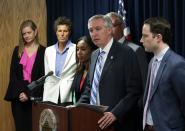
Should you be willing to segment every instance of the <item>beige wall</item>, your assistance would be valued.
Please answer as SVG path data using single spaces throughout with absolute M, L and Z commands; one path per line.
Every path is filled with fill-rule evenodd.
M 46 45 L 46 5 L 45 0 L 1 0 L 0 3 L 0 131 L 14 131 L 14 125 L 11 112 L 10 103 L 3 100 L 7 87 L 9 79 L 9 71 L 11 59 L 12 52 L 15 46 L 18 42 L 18 35 L 19 27 L 22 21 L 26 19 L 30 19 L 34 20 L 38 27 L 39 32 L 40 42 L 45 43 L 42 45 Z

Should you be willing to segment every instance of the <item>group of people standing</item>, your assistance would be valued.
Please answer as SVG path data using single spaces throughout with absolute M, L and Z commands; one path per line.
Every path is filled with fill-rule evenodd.
M 112 12 L 105 15 L 95 15 L 88 19 L 88 28 L 90 37 L 84 36 L 79 38 L 75 44 L 68 40 L 71 34 L 72 24 L 68 18 L 64 17 L 58 17 L 54 23 L 54 28 L 57 38 L 57 42 L 52 46 L 45 48 L 39 43 L 38 36 L 38 30 L 35 24 L 32 20 L 26 20 L 21 24 L 19 33 L 19 46 L 16 46 L 13 53 L 10 70 L 10 80 L 6 95 L 4 100 L 11 101 L 12 112 L 15 124 L 16 131 L 32 131 L 32 103 L 29 96 L 41 97 L 46 101 L 58 104 L 63 103 L 87 103 L 95 105 L 104 105 L 108 107 L 103 116 L 97 123 L 102 130 L 114 124 L 115 131 L 139 131 L 143 130 L 148 131 L 185 131 L 185 82 L 183 79 L 185 76 L 185 62 L 183 58 L 172 51 L 169 47 L 171 34 L 170 29 L 170 24 L 164 18 L 158 17 L 153 17 L 144 21 L 142 32 L 142 36 L 140 42 L 143 43 L 145 50 L 140 46 L 126 40 L 123 33 L 124 26 L 124 22 L 119 14 Z M 43 86 L 38 87 L 31 91 L 27 87 L 30 83 L 53 70 L 53 75 L 47 77 Z M 154 57 L 151 60 L 148 67 L 145 51 L 154 53 Z

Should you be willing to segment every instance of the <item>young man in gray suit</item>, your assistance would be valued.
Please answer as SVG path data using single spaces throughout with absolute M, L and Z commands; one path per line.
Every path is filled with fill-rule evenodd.
M 115 125 L 116 131 L 133 131 L 134 125 L 134 117 L 132 114 L 139 99 L 141 95 L 141 91 L 142 89 L 140 73 L 138 69 L 138 65 L 136 56 L 132 49 L 127 46 L 123 46 L 119 43 L 114 40 L 112 34 L 112 23 L 110 18 L 106 16 L 102 15 L 95 15 L 90 18 L 88 22 L 88 26 L 89 32 L 93 42 L 100 48 L 92 53 L 90 67 L 88 75 L 88 83 L 86 88 L 79 101 L 79 103 L 89 103 L 95 105 L 104 105 L 109 107 L 104 113 L 104 115 L 98 122 L 100 128 L 103 129 L 108 127 L 114 123 Z
M 185 131 L 185 79 L 184 81 L 185 75 L 185 60 L 180 56 L 171 50 L 169 46 L 171 36 L 170 29 L 170 25 L 168 21 L 163 18 L 159 17 L 153 17 L 145 20 L 142 30 L 142 37 L 140 41 L 142 42 L 144 47 L 146 51 L 151 52 L 155 55 L 151 60 L 149 66 L 146 88 L 144 96 L 144 103 L 143 124 L 143 129 L 146 131 Z

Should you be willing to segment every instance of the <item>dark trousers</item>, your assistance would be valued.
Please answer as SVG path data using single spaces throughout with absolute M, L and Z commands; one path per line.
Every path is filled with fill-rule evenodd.
M 17 100 L 15 100 L 11 102 L 12 112 L 14 120 L 16 131 L 32 131 L 32 103 L 31 101 L 25 102 L 21 102 Z

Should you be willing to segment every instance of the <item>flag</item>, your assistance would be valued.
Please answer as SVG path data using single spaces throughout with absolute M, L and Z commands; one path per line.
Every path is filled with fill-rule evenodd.
M 132 39 L 130 31 L 130 27 L 128 25 L 127 27 L 126 16 L 126 11 L 124 5 L 124 1 L 123 0 L 119 0 L 118 9 L 118 14 L 121 15 L 123 20 L 124 24 L 125 27 L 123 33 L 124 31 L 124 34 L 125 38 L 129 41 L 133 40 Z

